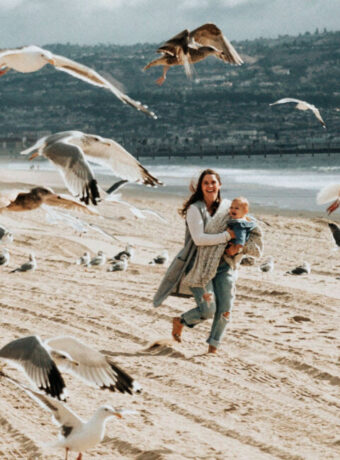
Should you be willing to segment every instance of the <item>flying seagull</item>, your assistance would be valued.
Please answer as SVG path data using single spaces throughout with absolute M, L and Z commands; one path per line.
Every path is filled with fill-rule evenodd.
M 29 336 L 12 341 L 0 349 L 0 358 L 12 360 L 23 368 L 29 377 L 39 389 L 52 396 L 60 399 L 66 397 L 65 384 L 59 369 L 69 373 L 82 380 L 89 385 L 123 393 L 141 392 L 141 385 L 115 363 L 107 356 L 84 344 L 72 336 L 66 336 L 54 337 L 43 341 L 37 336 Z
M 38 156 L 43 156 L 50 160 L 59 170 L 69 191 L 75 196 L 78 197 L 87 204 L 91 201 L 95 205 L 100 198 L 100 194 L 94 174 L 88 162 L 89 161 L 99 164 L 111 170 L 116 175 L 128 181 L 140 183 L 152 186 L 163 185 L 160 181 L 149 173 L 136 159 L 119 144 L 111 139 L 102 137 L 97 135 L 87 134 L 80 131 L 65 131 L 46 136 L 40 139 L 31 147 L 21 152 L 22 155 L 31 154 L 30 160 Z
M 324 128 L 326 128 L 324 121 L 321 116 L 319 110 L 312 104 L 308 103 L 308 102 L 293 98 L 283 98 L 271 104 L 268 105 L 272 106 L 278 104 L 289 103 L 291 102 L 296 104 L 295 108 L 305 111 L 306 110 L 311 110 Z
M 29 256 L 29 260 L 23 264 L 19 267 L 11 271 L 10 273 L 18 272 L 22 272 L 33 271 L 36 269 L 37 265 L 35 257 L 36 256 L 32 253 L 30 253 Z
M 53 420 L 60 428 L 59 438 L 55 446 L 65 448 L 65 460 L 68 460 L 68 451 L 78 451 L 77 460 L 82 460 L 82 452 L 91 448 L 101 442 L 104 437 L 106 421 L 113 416 L 120 418 L 127 414 L 136 414 L 136 411 L 124 409 L 115 409 L 108 405 L 104 405 L 98 408 L 90 419 L 86 422 L 81 419 L 64 403 L 31 389 L 12 378 L 1 372 L 0 376 L 4 377 L 17 387 L 21 389 L 36 402 L 45 409 L 49 410 L 52 414 Z
M 27 336 L 29 337 L 20 338 L 10 342 L 0 349 L 0 358 L 6 359 L 11 361 L 15 364 L 22 368 L 39 389 L 54 397 L 61 399 L 65 399 L 66 395 L 64 380 L 58 369 L 56 364 L 64 360 L 68 360 L 77 365 L 70 357 L 64 353 L 54 350 L 44 344 L 38 336 Z
M 97 213 L 70 196 L 55 193 L 52 189 L 45 187 L 34 187 L 28 192 L 21 192 L 17 190 L 13 190 L 8 193 L 4 192 L 0 192 L 0 213 L 6 211 L 22 212 L 34 210 L 44 205 L 55 207 L 63 208 L 88 214 L 97 214 Z
M 131 106 L 157 120 L 157 116 L 144 105 L 139 102 L 134 100 L 122 92 L 114 85 L 94 70 L 84 65 L 60 55 L 56 55 L 47 50 L 34 45 L 11 49 L 4 49 L 0 51 L 0 76 L 12 69 L 22 73 L 31 73 L 39 70 L 47 64 L 51 64 L 56 69 L 70 74 L 73 76 L 93 85 L 107 89 L 113 93 L 122 102 Z
M 161 86 L 165 81 L 167 72 L 172 66 L 179 65 L 183 65 L 185 69 L 187 76 L 191 78 L 192 72 L 191 65 L 204 59 L 211 54 L 224 61 L 232 64 L 241 65 L 243 61 L 235 49 L 222 32 L 215 24 L 207 23 L 191 31 L 191 33 L 187 28 L 164 43 L 161 47 L 157 49 L 157 53 L 161 53 L 162 56 L 146 65 L 143 70 L 147 69 L 154 66 L 163 66 L 163 75 L 155 81 Z
M 298 266 L 291 270 L 286 272 L 286 274 L 297 275 L 310 274 L 311 272 L 311 267 L 309 263 L 307 262 L 303 262 L 303 264 L 299 266 Z
M 326 186 L 320 190 L 317 196 L 317 203 L 320 204 L 328 203 L 329 202 L 335 200 L 327 209 L 328 214 L 330 214 L 336 210 L 340 205 L 340 184 L 335 183 Z

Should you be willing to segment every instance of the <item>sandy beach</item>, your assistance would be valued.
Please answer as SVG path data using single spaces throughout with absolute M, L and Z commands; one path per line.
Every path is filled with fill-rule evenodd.
M 177 212 L 183 200 L 140 187 L 142 194 L 122 190 L 123 198 L 140 207 L 154 209 L 169 222 L 165 223 L 151 216 L 146 219 L 136 219 L 127 208 L 119 204 L 101 203 L 99 207 L 100 216 L 78 216 L 120 239 L 116 241 L 91 230 L 81 235 L 69 226 L 47 223 L 43 209 L 21 213 L 5 212 L 0 215 L 0 224 L 14 232 L 14 240 L 8 247 L 11 257 L 9 266 L 1 268 L 1 346 L 14 339 L 35 333 L 44 338 L 65 334 L 72 335 L 109 355 L 141 383 L 144 390 L 142 394 L 133 396 L 94 389 L 65 374 L 69 395 L 68 405 L 84 419 L 89 418 L 97 407 L 104 404 L 136 410 L 137 414 L 108 421 L 104 441 L 84 454 L 84 459 L 135 459 L 142 460 L 219 459 L 255 460 L 288 459 L 340 459 L 339 410 L 339 374 L 340 252 L 336 251 L 327 223 L 326 213 L 304 217 L 256 210 L 255 216 L 260 222 L 265 235 L 264 258 L 270 255 L 275 259 L 275 272 L 264 274 L 256 266 L 241 266 L 232 323 L 216 356 L 206 354 L 210 322 L 191 330 L 184 330 L 182 344 L 170 342 L 152 350 L 146 350 L 154 340 L 171 338 L 171 319 L 194 305 L 193 300 L 170 297 L 156 310 L 152 305 L 152 297 L 167 267 L 148 264 L 153 258 L 167 248 L 171 260 L 183 244 L 184 222 Z M 64 451 L 53 447 L 58 431 L 49 413 L 4 379 L 1 379 L 0 459 L 64 459 Z M 58 192 L 65 191 L 61 178 L 56 172 L 0 170 L 0 189 L 27 188 L 31 185 L 48 184 Z M 106 272 L 107 266 L 85 268 L 75 264 L 76 259 L 87 249 L 94 255 L 100 249 L 110 258 L 128 243 L 135 244 L 135 257 L 125 272 Z M 30 252 L 35 252 L 38 266 L 35 272 L 13 273 L 9 271 L 26 261 Z M 307 260 L 312 266 L 312 274 L 294 277 L 284 273 Z M 25 375 L 7 363 L 3 370 L 23 382 L 28 382 Z M 78 455 L 73 451 L 68 457 L 73 460 Z M 334 221 L 339 222 L 339 212 L 334 214 Z

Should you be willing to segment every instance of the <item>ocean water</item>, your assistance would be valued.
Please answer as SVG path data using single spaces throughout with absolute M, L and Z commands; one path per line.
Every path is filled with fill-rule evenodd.
M 231 198 L 242 195 L 247 197 L 251 204 L 257 206 L 278 208 L 297 211 L 324 211 L 325 205 L 321 206 L 316 203 L 316 195 L 321 188 L 331 183 L 340 183 L 340 154 L 326 155 L 302 156 L 288 155 L 284 157 L 279 157 L 275 155 L 265 157 L 259 156 L 231 158 L 227 157 L 220 157 L 216 159 L 207 158 L 199 159 L 195 158 L 183 159 L 166 159 L 143 162 L 155 175 L 167 184 L 167 188 L 179 195 L 187 196 L 190 180 L 196 180 L 202 170 L 209 167 L 214 169 L 220 174 L 222 182 L 222 193 L 224 197 Z
M 297 211 L 324 211 L 325 205 L 321 206 L 316 204 L 316 195 L 321 188 L 331 183 L 340 183 L 340 154 L 320 155 L 288 155 L 280 157 L 276 155 L 243 157 L 196 158 L 192 157 L 183 158 L 140 158 L 142 163 L 151 173 L 164 182 L 166 186 L 157 188 L 157 193 L 171 194 L 188 197 L 190 182 L 196 180 L 202 170 L 209 167 L 214 169 L 220 174 L 222 182 L 222 193 L 224 197 L 231 198 L 242 195 L 248 198 L 251 205 L 272 208 L 276 208 Z M 2 162 L 0 167 L 17 170 L 22 169 L 28 170 L 33 163 L 21 160 L 20 161 Z M 111 176 L 114 182 L 114 175 L 102 167 L 94 165 L 94 169 L 99 176 Z M 47 160 L 41 160 L 34 165 L 39 165 L 40 170 L 51 170 L 55 167 Z M 130 184 L 129 188 L 140 187 Z

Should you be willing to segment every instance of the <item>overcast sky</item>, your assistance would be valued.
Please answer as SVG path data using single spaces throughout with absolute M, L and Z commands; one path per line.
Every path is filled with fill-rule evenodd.
M 193 29 L 206 22 L 213 22 L 221 28 L 226 36 L 232 40 L 252 39 L 259 37 L 276 37 L 280 34 L 296 35 L 307 31 L 314 32 L 315 29 L 340 30 L 340 0 L 157 0 L 0 0 L 0 48 L 33 44 L 40 45 L 58 43 L 94 44 L 98 43 L 131 44 L 139 42 L 159 43 L 174 35 L 185 28 Z

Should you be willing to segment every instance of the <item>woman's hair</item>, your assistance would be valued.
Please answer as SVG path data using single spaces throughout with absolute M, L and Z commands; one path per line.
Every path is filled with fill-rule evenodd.
M 200 174 L 196 186 L 192 181 L 190 185 L 190 190 L 192 193 L 190 197 L 185 201 L 182 207 L 178 211 L 181 216 L 184 217 L 186 216 L 187 210 L 191 204 L 195 203 L 195 202 L 203 200 L 202 184 L 203 180 L 206 175 L 214 175 L 221 186 L 221 179 L 218 173 L 212 169 L 206 169 Z M 212 206 L 212 215 L 215 213 L 221 201 L 220 189 L 217 196 L 215 201 Z

